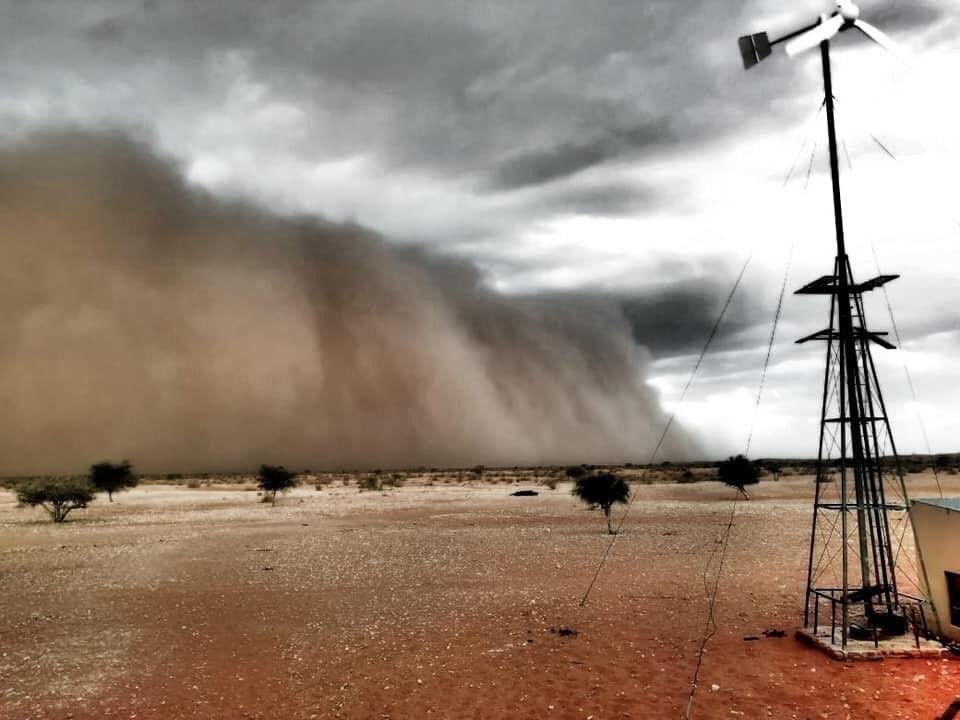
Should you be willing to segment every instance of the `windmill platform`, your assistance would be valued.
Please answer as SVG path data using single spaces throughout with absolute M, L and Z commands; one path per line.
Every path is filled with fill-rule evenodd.
M 845 661 L 868 660 L 877 660 L 885 658 L 906 658 L 939 659 L 949 656 L 949 650 L 939 642 L 910 634 L 883 638 L 878 640 L 859 640 L 848 638 L 844 648 L 838 632 L 834 631 L 831 639 L 831 626 L 822 625 L 815 628 L 804 628 L 796 631 L 797 639 L 828 654 L 833 659 Z

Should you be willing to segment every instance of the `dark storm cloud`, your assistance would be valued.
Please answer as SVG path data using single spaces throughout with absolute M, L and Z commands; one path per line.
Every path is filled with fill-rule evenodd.
M 924 0 L 915 0 L 911 2 L 901 2 L 897 0 L 890 0 L 880 3 L 874 3 L 861 9 L 864 19 L 890 33 L 894 33 L 926 28 L 934 25 L 945 18 L 956 15 L 956 7 L 950 8 L 947 3 L 935 3 Z
M 576 173 L 601 163 L 610 156 L 610 148 L 604 140 L 591 143 L 581 144 L 570 144 L 543 151 L 527 153 L 508 159 L 495 173 L 493 186 L 502 189 L 512 189 L 550 182 Z
M 718 93 L 717 75 L 708 71 L 702 55 L 717 23 L 730 23 L 729 11 L 705 0 L 680 5 L 662 0 L 649 3 L 487 3 L 359 0 L 346 4 L 285 0 L 267 5 L 246 0 L 202 2 L 90 2 L 79 13 L 71 2 L 15 3 L 0 30 L 0 56 L 7 93 L 72 117 L 149 127 L 183 142 L 205 124 L 190 121 L 216 112 L 230 96 L 230 82 L 253 84 L 253 91 L 297 105 L 306 115 L 306 133 L 272 138 L 270 147 L 311 159 L 361 152 L 374 155 L 388 165 L 419 167 L 454 177 L 491 177 L 500 187 L 522 187 L 559 178 L 616 159 L 636 159 L 637 151 L 696 134 L 704 138 L 722 132 L 731 120 L 708 110 L 709 99 Z M 684 49 L 668 37 L 685 32 Z M 232 76 L 230 61 L 241 64 Z
M 623 300 L 622 306 L 637 342 L 647 347 L 656 358 L 700 352 L 716 321 L 729 290 L 707 281 L 696 284 L 686 283 L 646 295 Z M 736 346 L 744 339 L 741 335 L 762 327 L 769 319 L 755 297 L 742 290 L 734 298 L 720 327 L 713 347 L 714 351 Z
M 7 4 L 0 30 L 0 73 L 8 98 L 38 103 L 44 98 L 51 112 L 149 127 L 160 132 L 192 131 L 190 117 L 217 112 L 237 78 L 222 74 L 224 58 L 242 58 L 242 78 L 259 93 L 297 105 L 306 115 L 304 134 L 273 138 L 270 147 L 311 159 L 361 152 L 372 153 L 387 164 L 424 168 L 458 177 L 488 178 L 496 188 L 517 188 L 550 181 L 617 159 L 643 162 L 642 150 L 707 142 L 742 129 L 744 118 L 761 116 L 786 93 L 787 63 L 775 63 L 743 82 L 733 40 L 757 14 L 778 9 L 764 2 L 738 9 L 708 0 L 580 3 L 575 1 L 470 3 L 463 0 L 356 0 L 346 3 L 281 0 L 269 3 L 240 0 L 137 2 L 48 0 Z M 946 12 L 930 2 L 898 4 L 888 2 L 863 9 L 876 23 L 894 30 L 933 24 Z
M 498 189 L 512 189 L 548 183 L 570 176 L 613 159 L 624 161 L 632 158 L 637 151 L 664 143 L 672 139 L 668 124 L 662 121 L 626 130 L 613 130 L 602 137 L 587 142 L 568 142 L 546 150 L 522 152 L 506 160 L 494 173 L 493 186 Z
M 662 201 L 661 191 L 657 188 L 636 183 L 616 182 L 597 183 L 550 188 L 538 203 L 545 216 L 570 215 L 617 216 L 629 215 L 652 208 Z

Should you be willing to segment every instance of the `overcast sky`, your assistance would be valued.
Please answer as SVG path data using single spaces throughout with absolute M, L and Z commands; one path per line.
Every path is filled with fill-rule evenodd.
M 831 10 L 830 2 L 742 0 L 503 1 L 153 0 L 0 0 L 0 128 L 10 136 L 53 124 L 119 128 L 145 139 L 175 159 L 189 181 L 223 195 L 241 196 L 283 213 L 306 213 L 369 226 L 393 242 L 419 245 L 475 262 L 490 285 L 508 294 L 553 291 L 604 293 L 623 298 L 638 339 L 654 356 L 653 382 L 672 408 L 723 299 L 748 254 L 753 258 L 713 353 L 679 413 L 712 453 L 741 452 L 752 420 L 761 364 L 789 250 L 794 247 L 788 290 L 832 269 L 833 239 L 817 52 L 791 60 L 779 53 L 747 73 L 741 67 L 735 38 L 749 31 L 786 31 Z M 888 290 L 907 351 L 877 351 L 901 452 L 924 451 L 917 418 L 923 416 L 935 451 L 960 451 L 960 310 L 957 184 L 960 54 L 960 1 L 864 2 L 861 13 L 904 45 L 913 64 L 908 68 L 852 32 L 837 39 L 834 57 L 850 251 L 857 278 L 876 274 L 871 241 L 882 271 L 904 274 Z M 787 296 L 754 441 L 753 455 L 815 455 L 823 347 L 792 342 L 826 325 L 825 298 Z M 881 331 L 891 326 L 882 295 L 868 298 L 870 325 Z M 920 405 L 912 403 L 902 371 L 905 357 L 913 374 Z

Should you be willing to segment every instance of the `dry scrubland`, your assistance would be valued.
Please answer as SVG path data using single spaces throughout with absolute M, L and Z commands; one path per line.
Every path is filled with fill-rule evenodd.
M 565 481 L 549 490 L 542 471 L 437 472 L 401 474 L 398 487 L 359 493 L 356 479 L 343 474 L 316 476 L 272 507 L 259 503 L 250 478 L 173 478 L 166 484 L 148 484 L 73 514 L 65 525 L 53 526 L 39 509 L 17 509 L 12 492 L 0 491 L 0 718 L 46 718 L 678 718 L 682 710 L 705 617 L 703 566 L 728 517 L 733 491 L 715 482 L 641 484 L 638 498 L 586 608 L 578 605 L 608 540 L 599 512 L 583 510 Z M 960 692 L 960 666 L 954 660 L 839 664 L 801 645 L 789 635 L 798 620 L 810 511 L 811 479 L 797 475 L 751 487 L 752 502 L 739 504 L 717 611 L 720 628 L 706 653 L 694 718 L 933 718 Z M 932 476 L 910 476 L 914 495 L 934 494 Z M 960 480 L 949 475 L 945 490 L 960 495 Z M 537 497 L 510 497 L 519 488 L 539 489 Z M 787 629 L 786 639 L 763 637 L 766 629 Z

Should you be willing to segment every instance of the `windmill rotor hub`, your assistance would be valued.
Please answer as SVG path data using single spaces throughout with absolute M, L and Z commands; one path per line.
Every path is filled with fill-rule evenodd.
M 849 0 L 840 0 L 837 4 L 839 13 L 847 23 L 853 23 L 860 17 L 860 10 L 858 6 Z

